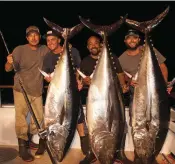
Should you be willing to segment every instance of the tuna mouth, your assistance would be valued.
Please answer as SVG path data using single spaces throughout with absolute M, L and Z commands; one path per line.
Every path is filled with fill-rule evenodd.
M 63 154 L 64 149 L 65 145 L 65 143 L 64 145 L 61 141 L 53 140 L 52 141 L 48 141 L 49 145 L 49 146 L 51 149 L 51 151 L 54 157 L 60 162 L 62 161 L 64 155 Z
M 63 160 L 64 155 L 63 151 L 64 152 L 65 147 L 66 143 L 66 139 L 64 135 L 60 133 L 59 132 L 55 133 L 52 131 L 48 137 L 48 139 L 49 147 L 50 147 L 53 154 L 56 159 L 60 162 Z

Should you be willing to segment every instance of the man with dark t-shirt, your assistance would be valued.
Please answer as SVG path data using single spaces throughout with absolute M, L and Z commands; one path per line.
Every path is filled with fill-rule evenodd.
M 54 31 L 48 31 L 46 35 L 45 36 L 48 48 L 50 49 L 50 52 L 47 53 L 44 59 L 43 69 L 46 73 L 50 74 L 54 72 L 55 66 L 57 63 L 63 50 L 63 48 L 61 44 L 62 37 L 57 33 Z M 81 147 L 83 154 L 86 154 L 88 146 L 88 138 L 85 134 L 84 127 L 85 120 L 84 122 L 84 115 L 82 106 L 80 104 L 80 113 L 78 119 L 77 130 L 79 134 L 81 143 Z M 79 68 L 81 60 L 80 55 L 78 50 L 70 45 L 69 45 L 70 47 L 73 60 L 73 62 L 76 68 Z M 78 85 L 78 89 L 81 89 L 82 86 L 80 81 L 77 78 Z M 46 82 L 50 82 L 51 81 L 51 77 L 45 77 Z
M 90 53 L 90 55 L 84 58 L 81 63 L 80 67 L 80 71 L 86 75 L 86 76 L 87 77 L 82 79 L 84 87 L 85 88 L 81 91 L 83 92 L 84 90 L 84 97 L 87 97 L 87 94 L 89 86 L 91 83 L 91 77 L 90 77 L 94 70 L 96 65 L 97 59 L 98 61 L 98 56 L 101 50 L 102 45 L 101 44 L 101 38 L 100 38 L 97 36 L 91 36 L 87 41 L 87 47 Z M 118 76 L 122 89 L 124 93 L 128 91 L 128 89 L 125 82 L 124 75 L 123 71 L 121 67 L 118 59 L 117 56 L 113 55 L 114 60 L 116 69 L 116 72 Z M 96 158 L 91 149 L 90 147 L 89 150 L 87 153 L 85 158 L 81 161 L 80 160 L 80 164 L 89 164 L 94 162 L 95 160 L 96 162 Z
M 101 41 L 99 37 L 97 36 L 92 36 L 88 39 L 87 43 L 87 47 L 90 53 L 90 55 L 84 58 L 81 63 L 80 68 L 81 72 L 83 72 L 87 77 L 83 79 L 83 83 L 85 87 L 88 87 L 90 85 L 91 81 L 90 75 L 92 74 L 95 68 L 97 60 L 98 60 L 98 56 L 100 52 L 101 46 Z M 123 71 L 119 62 L 118 58 L 113 53 L 114 63 L 115 61 L 116 72 L 118 76 L 123 92 L 124 94 L 128 89 L 125 82 L 124 75 Z

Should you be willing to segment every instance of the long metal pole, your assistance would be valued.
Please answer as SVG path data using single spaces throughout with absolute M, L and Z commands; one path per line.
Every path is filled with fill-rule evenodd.
M 15 67 L 14 63 L 12 63 L 14 70 L 17 75 L 21 89 L 24 97 L 27 104 L 27 106 L 32 117 L 39 132 L 41 131 L 41 128 L 38 122 L 34 112 L 31 105 L 26 92 L 23 86 L 22 81 L 20 77 L 20 75 L 17 71 Z M 47 140 L 46 143 L 46 149 L 52 162 L 52 164 L 56 164 L 56 162 L 53 156 L 52 155 L 50 148 L 47 143 Z M 0 29 L 0 34 L 4 43 L 5 46 L 8 53 L 9 55 L 10 53 L 6 43 L 2 33 Z

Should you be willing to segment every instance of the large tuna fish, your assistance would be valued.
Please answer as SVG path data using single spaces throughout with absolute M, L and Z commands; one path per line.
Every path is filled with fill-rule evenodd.
M 61 34 L 65 39 L 63 47 L 64 47 L 61 57 L 58 61 L 55 67 L 54 74 L 52 79 L 49 85 L 47 95 L 45 107 L 44 118 L 44 122 L 47 129 L 47 141 L 54 157 L 56 157 L 59 162 L 61 162 L 66 154 L 69 148 L 73 138 L 77 123 L 77 119 L 79 111 L 79 103 L 80 101 L 79 92 L 77 88 L 76 75 L 75 76 L 76 70 L 72 62 L 72 58 L 68 42 L 71 37 L 75 34 L 79 32 L 84 26 L 82 23 L 70 29 L 68 28 L 63 28 L 45 19 L 44 19 L 48 26 L 49 26 L 54 30 Z
M 98 62 L 94 71 L 90 87 L 89 86 L 87 105 L 87 121 L 89 133 L 90 142 L 92 150 L 97 158 L 101 164 L 110 164 L 114 162 L 115 155 L 116 151 L 120 149 L 120 143 L 121 143 L 124 130 L 125 119 L 124 108 L 122 97 L 122 93 L 117 76 L 113 60 L 113 58 L 110 53 L 107 41 L 107 36 L 113 32 L 120 27 L 123 23 L 125 18 L 122 19 L 110 26 L 100 26 L 94 25 L 80 17 L 81 22 L 89 28 L 99 34 L 103 37 L 103 46 L 99 57 Z
M 168 98 L 166 89 L 166 85 L 157 60 L 149 35 L 153 28 L 160 23 L 167 14 L 170 8 L 167 8 L 164 12 L 159 15 L 152 20 L 151 21 L 139 22 L 127 19 L 126 18 L 126 23 L 135 29 L 139 30 L 145 34 L 145 42 L 144 49 L 141 60 L 138 70 L 138 84 L 135 88 L 133 101 L 132 112 L 132 134 L 134 143 L 135 151 L 135 163 L 142 164 L 150 164 L 154 161 L 155 157 L 160 151 L 165 140 L 168 129 L 168 124 L 170 116 L 170 112 L 168 102 Z

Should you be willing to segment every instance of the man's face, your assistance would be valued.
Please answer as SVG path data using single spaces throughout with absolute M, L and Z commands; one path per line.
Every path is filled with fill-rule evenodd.
M 99 54 L 100 50 L 100 41 L 97 37 L 93 36 L 89 38 L 87 43 L 87 47 L 89 51 L 92 55 L 97 56 Z
M 126 45 L 128 48 L 128 49 L 132 49 L 132 50 L 136 49 L 139 45 L 140 41 L 140 38 L 138 36 L 130 35 L 132 36 L 128 36 L 124 41 Z
M 32 32 L 28 34 L 26 38 L 27 38 L 28 42 L 31 46 L 35 46 L 39 44 L 40 38 L 40 34 L 39 34 L 36 32 Z
M 53 51 L 58 48 L 58 46 L 60 43 L 60 39 L 58 37 L 54 36 L 47 36 L 46 41 L 47 41 L 47 45 L 50 50 Z

